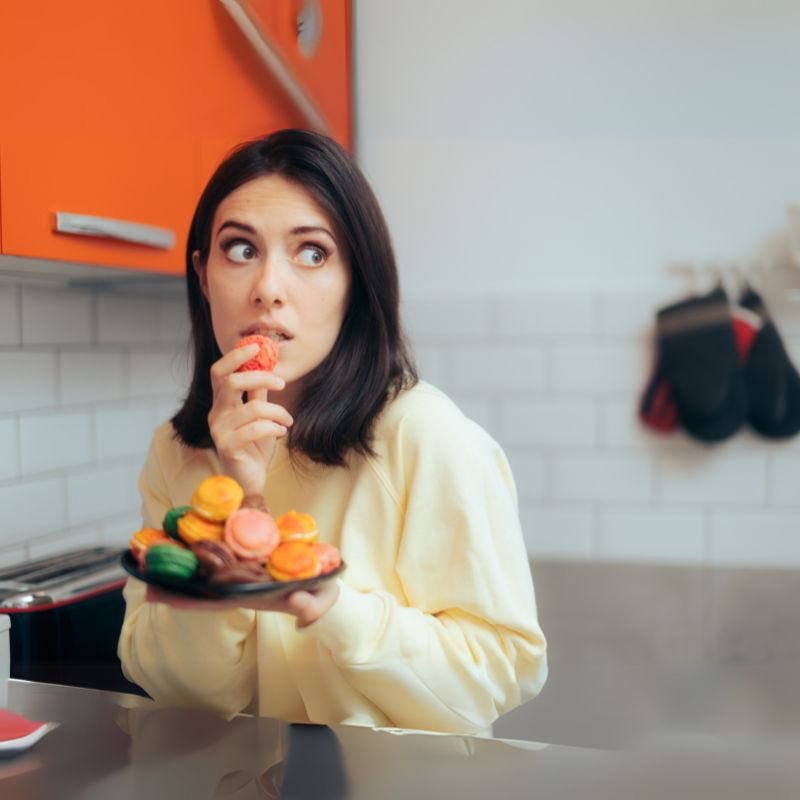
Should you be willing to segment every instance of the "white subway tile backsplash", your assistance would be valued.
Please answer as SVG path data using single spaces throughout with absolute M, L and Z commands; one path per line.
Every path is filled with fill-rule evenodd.
M 0 345 L 16 345 L 20 343 L 20 302 L 19 297 L 21 289 L 17 284 L 0 284 Z
M 125 394 L 125 374 L 128 355 L 121 351 L 117 352 L 89 351 L 79 352 L 60 352 L 60 370 L 61 404 L 96 403 L 121 399 Z
M 711 520 L 710 563 L 716 566 L 736 566 L 790 568 L 800 568 L 800 527 L 797 513 L 758 510 L 758 512 L 739 512 L 735 513 L 720 511 L 713 513 Z
M 68 291 L 44 287 L 22 286 L 22 344 L 27 345 L 45 345 L 84 344 L 93 342 L 93 309 L 94 295 L 91 290 L 72 289 Z
M 581 445 L 591 446 L 597 442 L 597 412 L 596 405 L 592 400 L 558 399 L 547 400 L 529 399 L 522 401 L 504 401 L 500 399 L 500 428 L 503 441 L 554 447 Z
M 22 411 L 55 406 L 57 399 L 57 358 L 54 352 L 0 352 L 0 375 L 2 375 L 2 386 L 0 386 L 0 413 Z
M 468 296 L 453 294 L 435 296 L 427 295 L 410 295 L 403 298 L 402 317 L 406 331 L 414 343 L 470 340 L 474 342 L 483 342 L 489 335 L 489 307 L 483 296 Z
M 13 547 L 0 549 L 0 568 L 15 566 L 28 560 L 28 557 L 26 548 L 22 546 L 15 546 Z
M 99 460 L 111 459 L 127 456 L 139 456 L 143 462 L 153 431 L 150 407 L 144 406 L 124 406 L 97 410 L 95 417 L 95 431 L 96 453 Z
M 590 394 L 603 394 L 616 393 L 628 395 L 638 393 L 649 372 L 651 357 L 646 348 L 632 343 L 608 344 L 587 344 L 577 345 L 555 345 L 554 350 L 554 389 L 559 392 L 584 392 Z
M 172 418 L 181 405 L 178 399 L 174 399 L 166 402 L 159 401 L 150 406 L 151 432 L 168 420 Z M 151 436 L 148 436 L 147 443 L 149 446 Z
M 17 421 L 12 418 L 0 419 L 0 480 L 16 477 L 19 473 Z
M 65 528 L 65 511 L 64 506 L 63 477 L 40 480 L 31 480 L 0 487 L 0 547 L 23 544 L 36 535 L 46 534 Z
M 638 416 L 639 400 L 638 394 L 621 399 L 611 398 L 605 399 L 601 402 L 600 423 L 601 432 L 600 437 L 602 445 L 617 447 L 638 448 L 648 448 L 652 442 L 672 438 L 674 434 L 669 434 L 652 431 L 642 424 Z
M 184 344 L 188 346 L 191 334 L 191 328 L 187 301 L 183 298 L 157 300 L 155 304 L 157 312 L 160 341 L 168 343 Z
M 543 455 L 516 450 L 506 450 L 506 455 L 509 460 L 515 482 L 520 503 L 529 500 L 535 500 L 545 498 L 547 491 L 547 473 L 548 463 Z
M 596 454 L 587 452 L 583 454 L 557 454 L 555 458 L 555 496 L 557 500 L 579 500 L 601 502 L 628 501 L 645 504 L 652 500 L 653 466 L 651 459 L 636 455 Z
M 775 456 L 770 459 L 769 482 L 769 498 L 773 506 L 792 506 L 800 508 L 800 456 L 794 457 Z
M 132 510 L 139 505 L 137 484 L 133 477 L 131 468 L 126 465 L 105 466 L 83 471 L 72 471 L 67 476 L 67 519 L 68 527 L 77 527 Z
M 460 408 L 500 442 L 510 461 L 518 492 L 526 545 L 534 558 L 698 564 L 800 566 L 797 544 L 800 519 L 800 437 L 784 442 L 760 438 L 746 427 L 730 440 L 710 448 L 681 433 L 660 436 L 638 422 L 638 404 L 653 361 L 653 315 L 665 302 L 662 288 L 649 293 L 646 288 L 634 291 L 532 291 L 526 294 L 405 296 L 403 311 L 423 378 L 446 391 Z M 141 523 L 137 480 L 153 429 L 176 411 L 189 384 L 188 318 L 184 298 L 128 296 L 99 289 L 59 289 L 2 282 L 0 292 L 0 564 L 68 547 L 103 543 L 123 547 Z M 800 353 L 800 339 L 781 321 L 790 353 Z
M 21 466 L 23 475 L 27 475 L 92 463 L 93 458 L 91 414 L 83 412 L 65 412 L 60 412 L 22 416 L 20 420 Z
M 450 371 L 447 354 L 445 348 L 438 346 L 422 345 L 414 347 L 414 356 L 419 378 L 428 382 L 445 391 L 450 383 L 449 375 Z
M 171 351 L 132 351 L 129 357 L 129 393 L 132 398 L 164 396 L 179 398 L 183 396 L 189 384 L 190 376 L 185 358 Z
M 663 292 L 655 290 L 651 292 L 646 291 L 603 293 L 598 297 L 599 315 L 599 331 L 602 337 L 649 344 L 654 343 L 655 316 L 658 309 L 671 303 L 669 299 L 665 299 Z
M 157 305 L 152 298 L 121 294 L 108 293 L 97 295 L 97 336 L 100 343 L 136 344 L 147 343 L 156 343 L 159 339 L 159 316 Z
M 28 545 L 29 557 L 32 560 L 43 558 L 63 553 L 74 549 L 94 547 L 104 544 L 97 525 L 88 525 L 78 529 L 67 529 L 48 536 L 31 540 Z
M 483 391 L 491 391 L 498 394 L 507 391 L 537 391 L 544 388 L 546 381 L 546 363 L 544 347 L 519 345 L 505 346 L 480 345 L 473 347 L 459 344 L 453 346 L 451 366 L 452 372 L 452 387 L 454 391 L 479 388 Z
M 134 533 L 142 527 L 142 519 L 140 513 L 130 513 L 102 521 L 98 525 L 101 542 L 106 546 L 124 548 Z
M 702 564 L 705 556 L 705 531 L 703 511 L 640 510 L 612 510 L 604 511 L 601 518 L 600 556 L 601 560 L 683 564 Z
M 656 459 L 657 481 L 657 498 L 660 505 L 692 503 L 709 506 L 714 504 L 751 505 L 765 505 L 767 496 L 767 457 L 759 452 L 745 456 L 727 454 L 722 445 L 709 452 L 673 452 L 663 453 Z
M 465 391 L 457 394 L 453 393 L 451 397 L 465 416 L 475 422 L 493 436 L 496 436 L 496 427 L 494 411 L 495 407 L 493 400 L 487 397 L 482 397 L 470 396 Z
M 597 330 L 594 297 L 591 293 L 565 292 L 503 297 L 497 298 L 496 322 L 492 333 L 504 338 L 520 340 L 530 339 L 563 341 L 573 339 L 591 339 Z
M 523 534 L 528 552 L 534 559 L 538 557 L 559 560 L 591 560 L 594 556 L 594 514 L 590 509 L 546 508 L 526 503 L 520 509 Z

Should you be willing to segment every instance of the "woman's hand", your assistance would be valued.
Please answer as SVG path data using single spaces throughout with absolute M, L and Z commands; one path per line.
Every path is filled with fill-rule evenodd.
M 261 611 L 272 611 L 290 614 L 296 617 L 301 628 L 309 625 L 321 617 L 332 607 L 339 595 L 338 581 L 332 580 L 310 590 L 297 590 L 281 596 L 267 595 L 263 596 L 253 595 L 249 597 L 210 599 L 197 599 L 174 594 L 148 584 L 146 598 L 148 602 L 164 603 L 174 608 L 186 610 L 206 610 L 222 611 L 240 608 L 245 608 Z
M 211 368 L 213 403 L 208 419 L 210 433 L 220 458 L 224 472 L 242 486 L 246 497 L 254 495 L 263 496 L 267 471 L 275 450 L 277 438 L 284 436 L 294 420 L 282 405 L 267 402 L 268 390 L 279 391 L 285 387 L 285 381 L 273 373 L 260 371 L 235 372 L 258 352 L 258 346 L 254 344 L 245 347 L 235 348 L 218 360 Z M 248 402 L 242 400 L 246 391 Z

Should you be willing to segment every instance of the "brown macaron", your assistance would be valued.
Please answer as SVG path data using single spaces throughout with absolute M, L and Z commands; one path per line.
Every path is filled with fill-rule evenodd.
M 259 583 L 274 582 L 262 565 L 253 564 L 252 566 L 238 561 L 236 565 L 223 567 L 212 574 L 209 578 L 209 583 L 219 584 L 230 583 Z
M 201 575 L 209 576 L 214 574 L 220 570 L 237 565 L 237 559 L 229 547 L 223 541 L 207 540 L 202 540 L 193 544 L 190 548 L 197 558 L 199 563 L 199 571 Z

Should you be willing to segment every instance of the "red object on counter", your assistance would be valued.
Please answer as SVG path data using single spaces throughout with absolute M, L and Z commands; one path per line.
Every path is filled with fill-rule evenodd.
M 5 742 L 12 742 L 18 739 L 22 739 L 36 732 L 41 728 L 48 725 L 49 723 L 31 721 L 6 709 L 0 709 L 0 743 Z

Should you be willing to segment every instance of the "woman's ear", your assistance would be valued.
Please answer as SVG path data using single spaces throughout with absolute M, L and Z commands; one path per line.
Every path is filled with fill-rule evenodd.
M 194 270 L 197 275 L 203 296 L 208 300 L 207 279 L 205 266 L 201 263 L 199 250 L 195 250 L 192 254 L 192 262 Z

